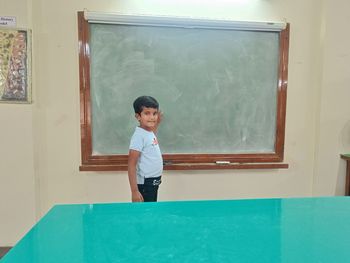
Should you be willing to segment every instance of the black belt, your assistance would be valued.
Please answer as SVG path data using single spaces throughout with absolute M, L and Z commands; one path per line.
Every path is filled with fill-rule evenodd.
M 144 181 L 144 185 L 146 185 L 159 186 L 161 183 L 161 176 L 157 177 L 145 178 Z

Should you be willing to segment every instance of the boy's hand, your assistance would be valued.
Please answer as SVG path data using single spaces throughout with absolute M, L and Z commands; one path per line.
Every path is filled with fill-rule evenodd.
M 163 112 L 161 111 L 159 111 L 158 114 L 157 126 L 160 124 L 163 118 Z
M 157 122 L 154 128 L 153 132 L 155 132 L 156 133 L 158 129 L 158 127 L 163 118 L 163 112 L 161 111 L 159 111 L 158 114 Z
M 132 194 L 132 202 L 144 202 L 144 200 L 140 192 L 138 191 L 133 191 Z

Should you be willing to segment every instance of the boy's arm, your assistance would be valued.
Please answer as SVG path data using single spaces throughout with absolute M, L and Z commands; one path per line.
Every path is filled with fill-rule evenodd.
M 132 197 L 132 202 L 142 202 L 144 201 L 142 196 L 138 189 L 137 185 L 136 174 L 136 167 L 140 154 L 140 152 L 133 150 L 130 149 L 129 151 L 128 162 L 128 175 L 129 181 Z

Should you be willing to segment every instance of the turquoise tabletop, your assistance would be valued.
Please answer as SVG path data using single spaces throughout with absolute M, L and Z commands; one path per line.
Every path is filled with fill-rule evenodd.
M 143 262 L 176 262 L 180 263 L 191 262 L 225 263 L 229 262 L 280 263 L 337 263 L 350 262 L 350 197 L 326 197 L 320 198 L 253 199 L 245 200 L 189 201 L 146 203 L 127 203 L 68 205 L 56 205 L 18 242 L 0 262 L 5 263 L 21 263 L 26 262 L 35 263 L 130 262 L 134 263 Z

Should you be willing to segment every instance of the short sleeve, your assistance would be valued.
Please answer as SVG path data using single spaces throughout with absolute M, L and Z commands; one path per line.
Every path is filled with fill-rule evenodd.
M 141 152 L 142 152 L 144 142 L 143 144 L 143 137 L 139 135 L 141 134 L 135 133 L 132 137 L 130 143 L 129 149 L 134 150 Z

